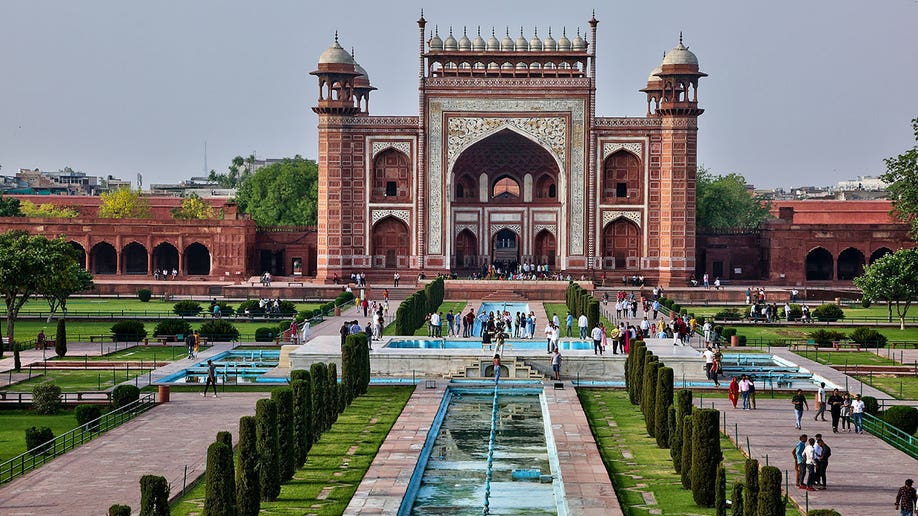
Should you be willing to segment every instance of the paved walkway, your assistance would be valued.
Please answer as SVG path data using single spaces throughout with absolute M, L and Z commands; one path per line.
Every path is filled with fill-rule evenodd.
M 809 435 L 821 432 L 832 451 L 827 476 L 828 490 L 809 492 L 809 509 L 833 508 L 843 515 L 891 514 L 897 489 L 906 478 L 914 477 L 918 462 L 872 435 L 848 433 L 833 434 L 828 413 L 827 422 L 813 422 L 814 411 L 812 406 L 810 411 L 804 412 L 803 431 Z M 790 455 L 802 431 L 794 429 L 794 413 L 789 399 L 763 399 L 760 395 L 756 410 L 745 411 L 733 408 L 728 399 L 704 399 L 705 408 L 713 406 L 726 414 L 726 431 L 735 440 L 738 431 L 740 447 L 746 450 L 748 437 L 752 451 L 751 456 L 765 466 L 767 455 L 769 464 L 789 473 L 791 498 L 799 505 L 805 508 L 807 492 L 793 487 L 794 470 Z
M 232 431 L 235 441 L 238 434 L 238 419 L 244 415 L 254 415 L 255 401 L 268 393 L 233 393 L 205 399 L 196 393 L 173 393 L 171 402 L 158 407 L 0 488 L 0 514 L 14 516 L 59 514 L 96 516 L 107 513 L 108 506 L 117 503 L 130 505 L 134 511 L 138 511 L 140 498 L 139 478 L 145 474 L 163 475 L 171 485 L 171 495 L 181 491 L 186 465 L 189 484 L 204 472 L 206 465 L 206 450 L 218 431 Z

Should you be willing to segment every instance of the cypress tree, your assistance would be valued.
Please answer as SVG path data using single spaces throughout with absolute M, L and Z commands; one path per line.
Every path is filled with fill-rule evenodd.
M 731 516 L 744 516 L 744 496 L 743 491 L 744 489 L 742 481 L 736 480 L 733 485 L 731 500 Z
M 206 490 L 203 516 L 236 516 L 235 492 L 232 449 L 226 445 L 224 441 L 219 439 L 208 447 L 207 456 L 206 483 Z
M 297 379 L 292 382 L 293 397 L 294 443 L 294 449 L 295 467 L 300 467 L 305 463 L 308 452 L 311 446 L 311 416 L 309 408 L 310 396 L 310 384 L 305 380 L 301 379 Z
M 131 510 L 130 506 L 118 504 L 114 504 L 108 508 L 108 516 L 131 516 Z
M 675 467 L 675 457 L 679 456 L 681 460 L 681 441 L 677 440 L 681 438 L 681 433 L 677 432 L 679 426 L 676 412 L 675 405 L 671 404 L 667 410 L 667 422 L 669 439 L 670 455 Z
M 309 376 L 309 371 L 301 369 L 297 369 L 290 372 L 290 376 L 291 384 L 295 380 L 308 380 Z
M 655 437 L 655 409 L 657 377 L 657 373 L 662 365 L 658 360 L 656 356 L 651 355 L 649 363 L 645 364 L 644 373 L 643 398 L 643 409 L 646 429 L 649 436 Z
M 698 409 L 693 411 L 692 450 L 692 488 L 693 498 L 696 504 L 702 507 L 712 507 L 714 503 L 714 496 L 717 467 L 721 460 L 719 423 L 720 413 L 715 409 Z
M 746 496 L 744 509 L 744 513 L 753 516 L 756 514 L 756 506 L 758 502 L 759 482 L 759 462 L 755 459 L 747 459 L 745 462 L 745 486 Z
M 668 417 L 668 410 L 673 404 L 673 372 L 672 368 L 666 367 L 660 367 L 657 373 L 657 378 L 655 406 L 655 436 L 657 444 L 660 448 L 668 448 L 670 445 L 670 439 Z
M 355 335 L 349 335 L 341 346 L 341 383 L 344 388 L 344 392 L 346 399 L 346 404 L 350 404 L 356 394 L 357 375 L 355 374 L 358 367 L 356 361 L 358 360 L 356 353 Z
M 277 408 L 277 429 L 278 465 L 281 484 L 292 479 L 296 469 L 296 463 L 294 435 L 294 420 L 293 391 L 289 386 L 273 390 L 271 398 L 275 401 Z
M 259 399 L 256 405 L 256 426 L 259 481 L 262 501 L 275 501 L 279 494 L 281 485 L 278 453 L 277 418 L 277 403 L 271 399 Z
M 691 415 L 692 409 L 692 391 L 685 389 L 680 389 L 678 393 L 676 405 L 676 418 L 677 422 L 675 435 L 671 437 L 671 454 L 673 461 L 674 468 L 677 473 L 681 472 L 682 461 L 681 450 L 683 438 L 682 434 L 683 426 L 679 422 L 683 421 L 685 416 Z M 678 450 L 672 445 L 673 441 L 678 443 Z
M 648 352 L 646 346 L 638 346 L 635 351 L 634 363 L 632 367 L 632 377 L 634 381 L 633 394 L 631 397 L 631 403 L 634 405 L 639 405 L 642 400 L 643 368 L 645 356 Z
M 329 429 L 333 423 L 336 422 L 339 414 L 339 405 L 337 367 L 335 363 L 328 363 L 327 368 L 328 380 L 326 393 L 327 395 L 327 405 L 329 418 L 328 427 Z
M 140 480 L 141 491 L 140 512 L 140 516 L 169 516 L 170 510 L 168 502 L 169 494 L 169 485 L 165 478 L 161 476 L 151 475 L 143 475 Z
M 682 467 L 680 472 L 682 485 L 684 489 L 692 489 L 692 458 L 693 438 L 692 434 L 693 428 L 693 420 L 692 416 L 686 416 L 681 420 L 683 421 L 682 440 L 682 450 L 681 461 Z
M 369 344 L 365 337 L 359 343 L 356 353 L 358 357 L 358 376 L 357 388 L 354 397 L 367 393 L 370 381 L 371 373 L 371 368 Z
M 311 388 L 312 398 L 312 415 L 313 419 L 312 426 L 313 443 L 317 442 L 327 428 L 326 424 L 328 420 L 326 415 L 327 409 L 327 396 L 325 392 L 328 378 L 327 368 L 324 363 L 313 363 L 310 368 L 312 384 Z
M 216 442 L 222 442 L 228 447 L 232 450 L 233 449 L 232 438 L 232 434 L 227 431 L 218 431 L 216 437 Z
M 55 352 L 57 356 L 63 358 L 67 352 L 67 346 L 66 323 L 64 319 L 59 319 L 57 323 L 55 345 Z
M 760 487 L 758 495 L 757 512 L 757 516 L 781 516 L 785 514 L 785 508 L 781 494 L 781 471 L 777 468 L 773 466 L 764 466 L 759 473 Z
M 726 475 L 723 464 L 721 462 L 717 468 L 715 484 L 715 499 L 714 504 L 716 516 L 727 516 L 726 507 Z
M 257 447 L 257 432 L 256 418 L 252 416 L 242 416 L 239 422 L 239 467 L 236 473 L 236 503 L 238 516 L 257 516 L 260 510 L 260 502 L 261 494 L 258 468 L 259 458 Z

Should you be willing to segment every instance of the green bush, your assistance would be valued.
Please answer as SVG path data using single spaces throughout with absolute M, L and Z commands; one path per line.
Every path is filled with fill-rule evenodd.
M 869 327 L 856 327 L 851 333 L 849 338 L 853 341 L 867 347 L 885 347 L 888 341 L 887 337 L 877 330 Z
M 678 314 L 681 314 L 682 309 L 681 305 L 677 303 L 673 303 L 670 308 L 674 312 Z
M 861 306 L 866 309 L 866 308 L 870 308 L 872 301 L 868 298 L 864 297 L 861 301 Z
M 273 342 L 280 333 L 277 328 L 265 327 L 258 327 L 255 331 L 255 342 Z
M 178 336 L 179 335 L 184 336 L 192 332 L 191 324 L 188 321 L 180 319 L 161 319 L 154 328 L 154 336 L 174 335 Z
M 225 342 L 234 342 L 239 340 L 239 332 L 233 324 L 228 321 L 220 319 L 214 319 L 204 322 L 199 329 L 199 333 L 202 338 L 206 338 L 212 342 L 218 341 Z
M 655 407 L 656 395 L 657 377 L 658 371 L 662 366 L 657 357 L 649 354 L 648 362 L 644 368 L 645 380 L 643 390 L 643 410 L 645 421 L 645 426 L 649 435 L 655 438 Z
M 238 307 L 238 314 L 242 315 L 246 315 L 246 310 L 248 310 L 248 315 L 251 316 L 262 315 L 263 311 L 261 309 L 259 305 L 259 300 L 255 299 L 250 299 L 240 303 Z
M 44 383 L 35 385 L 32 390 L 33 400 L 32 409 L 35 413 L 45 415 L 57 414 L 61 406 L 61 388 L 53 383 Z
M 678 393 L 676 400 L 676 425 L 675 432 L 670 438 L 671 455 L 675 472 L 681 474 L 682 466 L 682 456 L 683 424 L 679 424 L 684 421 L 686 416 L 690 416 L 692 409 L 692 391 L 685 389 L 681 389 Z
M 724 468 L 723 463 L 719 463 L 717 469 L 715 483 L 714 504 L 716 516 L 726 516 L 726 474 Z
M 218 440 L 208 446 L 207 455 L 205 497 L 203 516 L 223 516 L 236 514 L 236 504 L 233 453 L 232 448 Z
M 55 354 L 59 357 L 63 358 L 67 352 L 67 344 L 66 321 L 63 319 L 58 319 L 56 329 L 55 350 Z
M 655 436 L 658 447 L 667 449 L 670 445 L 670 440 L 668 420 L 668 410 L 673 404 L 673 369 L 668 367 L 659 367 L 657 374 L 657 379 L 655 391 Z
M 169 516 L 170 512 L 169 501 L 169 496 L 170 488 L 166 479 L 162 476 L 150 475 L 143 475 L 140 480 L 141 491 L 140 516 Z
M 279 495 L 281 483 L 280 476 L 278 442 L 277 403 L 271 399 L 259 399 L 256 404 L 256 429 L 259 481 L 262 501 L 275 501 Z
M 834 342 L 847 338 L 845 334 L 835 330 L 818 329 L 809 333 L 810 338 L 819 346 L 830 346 Z
M 633 386 L 629 392 L 630 400 L 633 405 L 640 405 L 642 398 L 643 374 L 643 369 L 644 359 L 648 351 L 645 344 L 637 347 L 633 352 L 633 360 L 631 377 Z
M 33 426 L 25 430 L 25 439 L 27 451 L 30 451 L 32 455 L 40 455 L 48 451 L 51 447 L 45 444 L 54 439 L 54 435 L 52 429 L 48 427 L 37 427 Z
M 112 408 L 116 409 L 137 401 L 139 398 L 140 392 L 139 388 L 133 385 L 123 384 L 113 388 L 111 399 Z
M 327 404 L 328 396 L 326 392 L 327 388 L 328 376 L 327 368 L 325 363 L 318 362 L 311 364 L 310 368 L 312 401 L 312 431 L 313 443 L 317 442 L 321 435 L 327 430 L 330 417 L 326 413 L 330 409 Z
M 131 510 L 130 506 L 118 504 L 114 504 L 108 508 L 108 516 L 131 516 Z
M 683 488 L 688 490 L 692 490 L 692 459 L 694 443 L 693 442 L 693 416 L 687 415 L 683 418 L 682 441 L 681 470 L 680 475 Z
M 714 319 L 718 320 L 733 321 L 737 321 L 743 319 L 743 314 L 738 310 L 734 308 L 728 308 L 718 312 L 714 315 Z
M 278 442 L 280 479 L 282 484 L 293 478 L 296 468 L 294 432 L 294 421 L 293 390 L 289 387 L 283 387 L 272 390 L 271 397 L 276 403 L 277 408 Z
M 173 311 L 176 315 L 183 316 L 196 316 L 202 312 L 202 306 L 198 302 L 190 300 L 183 300 L 175 303 L 173 306 Z
M 723 339 L 728 340 L 733 336 L 737 334 L 737 328 L 728 327 L 723 329 L 723 331 L 719 333 Z
M 138 290 L 137 295 L 139 300 L 144 303 L 149 302 L 152 297 L 152 290 L 144 288 Z
M 232 434 L 228 431 L 218 431 L 216 435 L 216 441 L 224 443 L 231 450 L 233 449 Z
M 232 305 L 225 301 L 220 301 L 216 303 L 220 308 L 220 313 L 221 317 L 229 317 L 233 316 L 236 312 Z M 212 316 L 213 314 L 212 308 L 210 312 Z
M 841 516 L 840 513 L 833 509 L 814 509 L 807 512 L 805 516 Z
M 754 515 L 756 512 L 756 506 L 758 502 L 759 482 L 759 462 L 755 459 L 746 459 L 744 469 L 745 479 L 744 486 L 746 499 L 745 500 L 744 513 Z
M 731 516 L 744 516 L 744 504 L 743 483 L 737 479 L 733 485 L 731 500 Z
M 813 318 L 819 321 L 826 322 L 832 322 L 840 320 L 845 317 L 843 309 L 835 304 L 827 303 L 819 306 L 812 310 L 812 314 Z
M 887 423 L 898 428 L 909 435 L 914 435 L 918 427 L 918 409 L 911 406 L 891 406 L 882 413 L 882 419 Z
M 667 430 L 669 438 L 669 445 L 671 457 L 673 457 L 676 452 L 672 449 L 675 445 L 679 448 L 679 452 L 681 455 L 681 446 L 675 442 L 677 438 L 677 426 L 676 408 L 674 404 L 672 404 L 668 407 L 667 414 Z
M 865 407 L 865 413 L 869 414 L 873 416 L 878 416 L 879 412 L 879 404 L 876 398 L 871 396 L 864 396 L 861 398 L 864 403 Z
M 757 509 L 756 514 L 759 516 L 783 516 L 785 513 L 785 507 L 781 492 L 782 475 L 781 470 L 773 466 L 764 466 L 759 473 L 760 486 L 757 503 Z
M 795 321 L 799 320 L 802 316 L 802 309 L 801 305 L 797 304 L 790 304 L 790 320 Z M 787 320 L 787 315 L 783 307 L 779 309 L 778 314 L 779 318 Z
M 328 380 L 326 394 L 327 392 L 327 408 L 328 406 L 327 415 L 332 419 L 327 423 L 329 428 L 336 422 L 339 414 L 340 403 L 339 402 L 339 386 L 337 376 L 337 365 L 334 363 L 328 363 L 327 368 Z
M 702 507 L 712 507 L 714 503 L 714 496 L 717 468 L 723 457 L 720 448 L 720 433 L 719 429 L 720 413 L 717 409 L 698 409 L 693 411 L 692 450 L 692 492 L 695 503 Z
M 101 407 L 99 405 L 91 404 L 83 404 L 75 406 L 75 415 L 78 425 L 81 426 L 85 425 L 101 417 L 102 413 Z M 98 426 L 98 422 L 90 427 L 86 427 L 88 431 L 95 431 Z
M 311 446 L 311 383 L 308 377 L 305 379 L 299 378 L 291 380 L 291 387 L 293 391 L 294 441 L 294 450 L 295 466 L 298 468 L 304 464 Z M 308 375 L 308 371 L 304 371 Z
M 114 323 L 111 327 L 111 332 L 114 336 L 114 341 L 127 342 L 138 342 L 147 336 L 147 332 L 145 329 L 143 322 L 135 320 L 125 320 Z
M 261 494 L 258 468 L 259 458 L 257 446 L 257 439 L 256 418 L 252 416 L 242 416 L 239 422 L 238 467 L 236 471 L 236 478 L 235 482 L 236 490 L 236 508 L 239 516 L 257 516 L 260 510 L 260 502 Z

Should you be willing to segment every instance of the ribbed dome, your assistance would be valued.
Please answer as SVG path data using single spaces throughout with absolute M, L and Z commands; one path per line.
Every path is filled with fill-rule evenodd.
M 472 50 L 477 51 L 484 51 L 486 48 L 486 44 L 484 40 L 480 34 L 480 26 L 477 35 L 472 42 Z
M 697 56 L 682 44 L 682 39 L 680 34 L 680 41 L 678 45 L 668 53 L 665 56 L 662 63 L 664 65 L 699 65 Z
M 335 42 L 319 56 L 319 64 L 354 64 L 354 60 L 348 52 L 341 47 L 338 41 L 336 32 Z
M 572 43 L 572 51 L 586 51 L 587 47 L 586 41 L 581 37 L 579 29 L 578 28 L 577 34 Z
M 492 28 L 492 33 L 491 37 L 487 40 L 487 51 L 500 51 L 500 43 L 497 39 Z
M 509 31 L 508 29 L 505 36 L 501 42 L 501 46 L 500 51 L 513 51 L 515 48 L 513 40 L 509 37 Z
M 549 27 L 549 33 L 547 38 L 543 40 L 543 51 L 554 51 L 557 49 L 557 45 L 556 41 L 552 38 L 551 34 L 551 30 Z
M 558 41 L 558 51 L 571 51 L 571 44 L 570 40 L 566 36 L 566 30 L 562 33 L 562 37 Z
M 530 51 L 541 51 L 543 47 L 542 41 L 538 36 L 537 31 L 537 27 L 534 32 L 534 36 L 529 43 L 529 47 Z
M 459 50 L 464 51 L 470 51 L 472 47 L 471 40 L 467 36 L 465 27 L 463 30 L 463 34 L 459 41 Z
M 519 37 L 515 40 L 515 51 L 529 51 L 529 43 L 523 35 L 523 28 L 521 27 L 520 33 Z
M 443 41 L 439 38 L 437 30 L 435 28 L 435 32 L 428 42 L 429 48 L 431 50 L 443 50 Z
M 449 35 L 444 42 L 444 50 L 449 51 L 454 51 L 458 50 L 458 43 L 452 33 L 452 29 L 450 27 L 450 31 Z

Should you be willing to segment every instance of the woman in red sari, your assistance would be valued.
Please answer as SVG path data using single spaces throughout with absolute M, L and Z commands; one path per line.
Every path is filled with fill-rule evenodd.
M 737 407 L 737 403 L 739 395 L 739 386 L 735 375 L 732 379 L 728 389 L 728 394 L 729 398 L 733 405 L 734 409 Z

